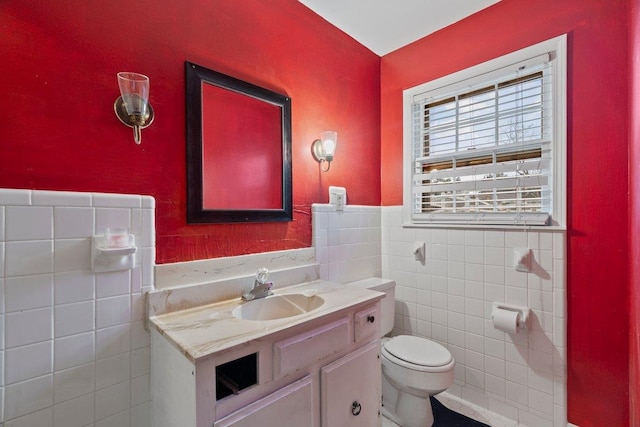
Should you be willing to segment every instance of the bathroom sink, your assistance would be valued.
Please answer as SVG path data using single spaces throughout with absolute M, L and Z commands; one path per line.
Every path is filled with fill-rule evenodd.
M 272 295 L 265 298 L 258 299 L 242 303 L 232 311 L 233 316 L 240 319 L 258 321 L 282 319 L 303 314 L 319 308 L 324 304 L 324 300 L 319 296 L 315 295 L 311 296 L 307 296 L 303 294 L 284 294 L 282 295 Z

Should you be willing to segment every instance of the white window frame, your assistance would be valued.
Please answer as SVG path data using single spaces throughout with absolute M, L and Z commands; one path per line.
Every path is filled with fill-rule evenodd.
M 464 87 L 474 86 L 487 81 L 500 70 L 542 55 L 549 54 L 554 62 L 552 69 L 553 99 L 553 123 L 551 148 L 552 152 L 552 173 L 553 181 L 551 187 L 553 201 L 549 224 L 542 226 L 524 224 L 525 227 L 543 227 L 547 229 L 564 229 L 566 225 L 566 116 L 566 70 L 567 46 L 566 35 L 557 37 L 440 78 L 408 89 L 403 91 L 403 171 L 404 175 L 403 186 L 403 226 L 411 227 L 522 228 L 523 224 L 495 223 L 490 224 L 471 221 L 462 223 L 458 221 L 446 222 L 441 219 L 437 222 L 414 219 L 412 213 L 413 137 L 413 116 L 412 107 L 415 97 L 426 92 L 445 93 Z

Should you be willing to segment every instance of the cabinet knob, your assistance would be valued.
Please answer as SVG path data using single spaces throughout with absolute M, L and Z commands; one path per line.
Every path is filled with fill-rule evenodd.
M 372 323 L 374 323 L 375 319 L 375 317 L 371 315 L 368 315 L 367 318 L 367 322 Z
M 354 401 L 352 404 L 352 409 L 351 407 L 352 415 L 357 416 L 361 413 L 362 408 L 360 403 L 358 401 Z

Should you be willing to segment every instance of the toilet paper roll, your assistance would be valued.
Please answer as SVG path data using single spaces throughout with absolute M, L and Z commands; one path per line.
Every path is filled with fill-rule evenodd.
M 509 333 L 518 333 L 520 329 L 518 323 L 519 311 L 514 311 L 497 308 L 492 311 L 492 319 L 494 327 L 499 330 Z

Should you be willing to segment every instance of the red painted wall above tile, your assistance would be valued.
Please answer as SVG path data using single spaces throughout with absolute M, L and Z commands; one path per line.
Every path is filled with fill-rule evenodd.
M 629 422 L 629 379 L 628 300 L 629 296 L 628 203 L 628 65 L 629 45 L 627 35 L 629 5 L 628 1 L 592 0 L 542 0 L 536 1 L 504 0 L 499 3 L 424 39 L 383 57 L 381 69 L 381 143 L 382 205 L 402 204 L 402 94 L 403 90 L 564 33 L 568 33 L 568 162 L 567 166 L 568 196 L 567 268 L 568 274 L 568 399 L 569 421 L 582 427 L 626 426 Z
M 172 1 L 44 2 L 33 0 L 10 0 L 0 3 L 1 55 L 4 65 L 0 87 L 0 187 L 131 193 L 155 196 L 157 205 L 157 262 L 164 263 L 311 246 L 311 204 L 328 202 L 328 185 L 346 186 L 351 204 L 376 205 L 380 204 L 379 147 L 380 122 L 379 81 L 380 58 L 294 0 L 221 0 L 178 3 Z M 184 65 L 185 59 L 292 97 L 294 222 L 252 224 L 186 225 L 185 102 Z M 156 116 L 154 123 L 143 131 L 142 145 L 136 147 L 130 129 L 119 123 L 113 112 L 113 103 L 119 95 L 116 77 L 118 71 L 136 71 L 150 76 L 151 100 Z M 310 146 L 323 130 L 338 130 L 340 142 L 330 173 L 322 173 L 311 155 Z
M 640 239 L 636 237 L 640 234 L 640 0 L 630 0 L 630 55 L 631 59 L 630 68 L 631 83 L 630 88 L 631 99 L 630 118 L 630 159 L 629 163 L 630 203 L 630 227 L 629 236 L 633 236 L 630 240 L 630 263 L 630 293 L 629 302 L 630 324 L 630 349 L 629 353 L 630 363 L 630 426 L 640 426 Z

